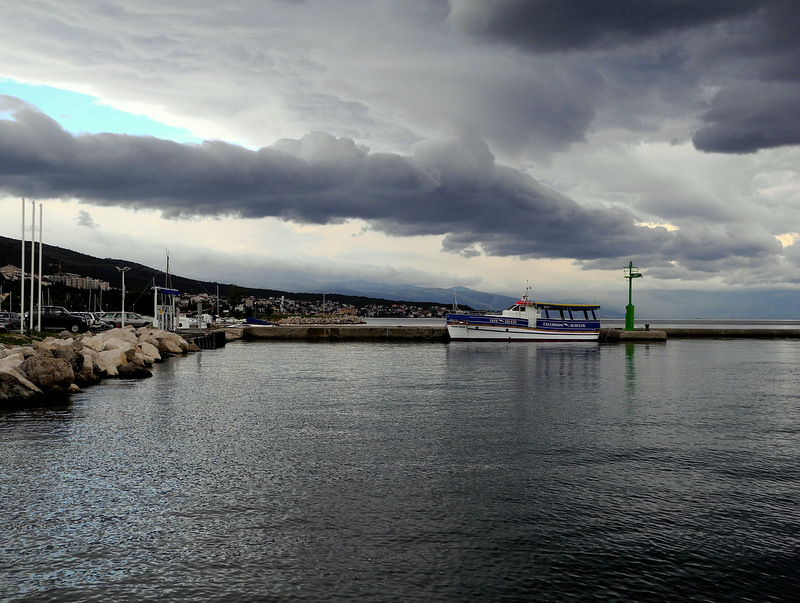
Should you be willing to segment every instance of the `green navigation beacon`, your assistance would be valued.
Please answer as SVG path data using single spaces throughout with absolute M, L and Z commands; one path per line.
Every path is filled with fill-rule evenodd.
M 625 324 L 624 331 L 634 331 L 634 307 L 632 303 L 632 282 L 634 278 L 643 277 L 637 266 L 636 268 L 631 261 L 628 267 L 624 268 L 625 275 L 624 277 L 629 280 L 629 302 L 626 307 Z

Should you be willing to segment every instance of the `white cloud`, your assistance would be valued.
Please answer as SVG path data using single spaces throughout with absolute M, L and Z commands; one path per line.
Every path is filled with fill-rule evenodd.
M 77 225 L 93 229 L 99 227 L 94 221 L 92 217 L 88 212 L 84 210 L 80 210 L 77 217 L 74 220 Z

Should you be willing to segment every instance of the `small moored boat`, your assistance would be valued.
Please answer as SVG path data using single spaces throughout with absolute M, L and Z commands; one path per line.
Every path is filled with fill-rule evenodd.
M 448 313 L 446 319 L 448 333 L 451 339 L 459 341 L 475 340 L 498 341 L 598 341 L 600 324 L 597 312 L 601 306 L 593 304 L 549 303 L 528 300 L 527 290 L 522 299 L 500 313 Z

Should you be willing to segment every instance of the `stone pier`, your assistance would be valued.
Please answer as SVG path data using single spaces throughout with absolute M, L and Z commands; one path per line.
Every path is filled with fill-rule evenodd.
M 253 326 L 225 328 L 228 340 L 239 339 L 254 341 L 304 340 L 309 341 L 379 341 L 436 342 L 444 342 L 450 340 L 445 326 L 401 326 L 353 325 L 306 325 Z

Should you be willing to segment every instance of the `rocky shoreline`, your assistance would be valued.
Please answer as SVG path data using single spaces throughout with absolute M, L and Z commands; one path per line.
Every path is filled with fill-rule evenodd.
M 0 409 L 43 403 L 50 399 L 65 398 L 87 386 L 108 378 L 144 378 L 153 376 L 148 367 L 169 357 L 199 350 L 197 346 L 187 341 L 178 334 L 149 327 L 133 328 L 114 328 L 98 334 L 89 333 L 73 337 L 67 332 L 23 345 L 0 344 Z

